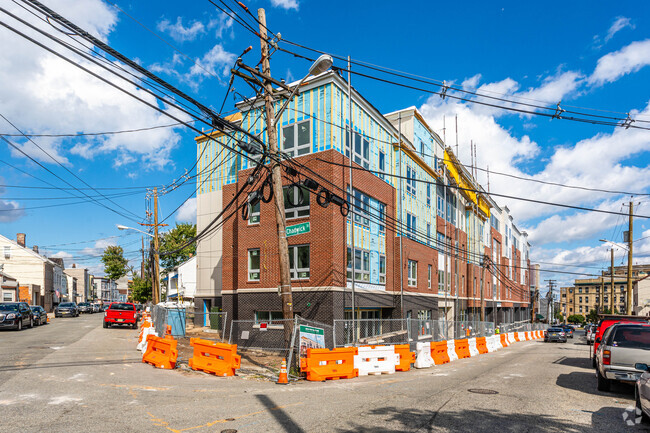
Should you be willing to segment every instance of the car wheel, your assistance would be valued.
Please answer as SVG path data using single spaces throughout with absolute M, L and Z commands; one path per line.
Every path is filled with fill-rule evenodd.
M 16 328 L 17 331 L 21 331 L 22 329 L 22 319 L 19 319 Z
M 103 328 L 108 328 L 108 323 L 104 321 L 103 324 Z
M 602 376 L 599 369 L 597 369 L 597 389 L 600 391 L 609 392 L 611 388 L 611 380 L 608 379 Z
M 30 321 L 29 328 L 33 328 L 34 326 L 34 322 L 32 317 L 30 317 Z
M 596 368 L 597 366 L 596 361 L 594 357 L 592 357 L 592 368 Z

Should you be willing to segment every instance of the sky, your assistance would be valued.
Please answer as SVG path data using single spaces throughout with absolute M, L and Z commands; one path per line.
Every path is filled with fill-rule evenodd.
M 405 5 L 387 1 L 363 2 L 288 0 L 251 0 L 244 2 L 252 13 L 264 7 L 269 29 L 286 39 L 306 46 L 448 84 L 464 90 L 542 106 L 558 106 L 566 110 L 635 120 L 634 124 L 650 128 L 650 3 L 641 1 L 619 2 L 584 1 L 536 4 L 525 2 L 411 2 Z M 195 182 L 185 180 L 196 160 L 195 133 L 145 105 L 0 26 L 0 134 L 14 146 L 0 140 L 0 234 L 14 239 L 17 232 L 27 233 L 27 245 L 39 245 L 40 251 L 101 274 L 100 254 L 107 245 L 122 245 L 133 266 L 139 266 L 141 238 L 137 232 L 117 230 L 116 223 L 139 228 L 147 209 L 147 188 L 161 187 L 160 212 L 166 223 L 195 222 Z M 415 105 L 429 124 L 454 147 L 457 139 L 460 161 L 470 165 L 470 141 L 477 143 L 478 180 L 487 187 L 487 167 L 490 172 L 490 192 L 614 212 L 628 212 L 623 203 L 635 202 L 634 239 L 635 263 L 650 263 L 650 184 L 650 130 L 589 124 L 520 113 L 450 98 L 354 76 L 352 85 L 383 114 Z M 254 49 L 243 57 L 249 63 L 259 60 L 259 38 L 216 8 L 220 1 L 154 2 L 83 0 L 47 0 L 46 5 L 208 106 L 229 113 L 235 108 L 232 91 L 224 100 L 233 62 L 249 45 Z M 560 286 L 570 285 L 573 279 L 597 274 L 608 265 L 610 245 L 598 241 L 604 238 L 621 244 L 627 224 L 625 217 L 496 197 L 498 205 L 508 206 L 518 228 L 529 233 L 532 261 L 540 263 L 542 280 L 555 278 Z M 310 65 L 307 61 L 279 51 L 271 59 L 272 76 L 290 81 L 303 77 Z M 3 9 L 81 48 L 78 41 L 24 9 L 20 1 L 3 3 Z M 80 57 L 75 61 L 172 115 L 188 117 L 160 104 L 140 86 L 128 85 Z M 0 20 L 53 48 L 54 44 L 0 10 Z M 157 127 L 143 131 L 70 137 L 34 136 L 30 142 L 20 134 L 92 134 Z M 236 79 L 235 94 L 249 96 L 251 89 Z M 626 250 L 615 246 L 616 265 L 626 263 Z M 544 184 L 538 181 L 603 190 L 595 191 Z M 240 15 L 246 15 L 233 0 L 224 2 Z M 282 47 L 313 57 L 311 53 L 281 43 Z M 457 116 L 459 133 L 456 138 L 453 123 Z

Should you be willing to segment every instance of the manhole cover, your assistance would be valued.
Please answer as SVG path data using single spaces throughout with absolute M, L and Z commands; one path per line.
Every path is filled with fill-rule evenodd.
M 224 420 L 229 422 L 231 421 L 235 421 L 235 418 L 228 418 Z
M 235 429 L 225 429 L 227 430 L 222 430 L 221 433 L 237 433 L 237 430 Z
M 491 395 L 498 394 L 498 392 L 494 390 L 486 389 L 468 389 L 468 391 L 472 393 L 483 394 Z

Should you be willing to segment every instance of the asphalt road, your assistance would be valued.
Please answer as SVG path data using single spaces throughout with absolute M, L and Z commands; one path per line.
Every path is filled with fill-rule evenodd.
M 159 370 L 140 362 L 140 354 L 135 349 L 138 331 L 127 329 L 102 329 L 100 314 L 71 319 L 56 319 L 48 326 L 20 332 L 0 332 L 0 431 L 97 432 L 446 432 L 462 431 L 517 432 L 527 431 L 566 432 L 598 432 L 649 431 L 649 427 L 641 425 L 628 426 L 625 421 L 635 417 L 625 410 L 633 405 L 633 387 L 616 385 L 611 393 L 597 392 L 594 371 L 590 368 L 589 348 L 580 335 L 564 344 L 535 341 L 518 343 L 500 351 L 427 369 L 374 377 L 316 383 L 304 382 L 283 386 L 251 378 L 219 378 L 195 372 Z

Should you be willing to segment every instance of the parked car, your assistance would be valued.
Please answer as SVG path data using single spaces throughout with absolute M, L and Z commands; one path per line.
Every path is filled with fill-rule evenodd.
M 589 344 L 593 343 L 595 337 L 596 325 L 592 324 L 589 324 L 585 329 L 585 333 L 586 339 Z
M 563 328 L 557 327 L 552 327 L 547 329 L 544 333 L 544 342 L 552 342 L 554 341 L 566 343 L 567 339 L 566 333 Z
M 40 325 L 47 324 L 47 313 L 43 307 L 39 306 L 30 306 L 33 316 L 35 325 Z
M 605 331 L 611 326 L 615 324 L 625 324 L 648 323 L 648 317 L 642 316 L 632 316 L 610 315 L 603 315 L 597 326 L 594 338 L 594 348 L 592 354 L 592 367 L 596 369 L 596 353 L 602 337 Z
M 136 309 L 134 303 L 129 303 L 113 302 L 105 312 L 104 315 L 103 327 L 107 328 L 115 324 L 123 325 L 124 324 L 130 325 L 134 329 L 136 329 L 138 321 Z
M 64 317 L 62 316 L 79 317 L 79 311 L 76 303 L 72 302 L 64 302 L 57 305 L 55 309 L 55 317 Z
M 634 324 L 616 324 L 609 327 L 602 337 L 596 355 L 596 374 L 598 382 L 598 391 L 609 391 L 612 381 L 635 383 L 645 371 L 636 368 L 636 364 L 641 363 L 650 364 L 650 324 L 636 323 Z
M 137 315 L 137 319 L 139 322 L 142 318 L 142 315 L 144 310 L 144 306 L 141 304 L 136 304 L 135 307 L 136 307 Z
M 636 408 L 641 411 L 642 421 L 646 423 L 650 423 L 650 364 L 644 363 L 635 363 L 635 369 L 643 371 L 643 372 L 635 384 L 635 394 Z
M 101 312 L 101 305 L 97 303 L 94 303 L 90 305 L 92 305 L 93 313 L 96 313 Z
M 0 328 L 12 328 L 21 331 L 24 326 L 33 327 L 34 321 L 32 312 L 29 306 L 26 302 L 8 302 L 4 303 L 0 303 Z
M 80 313 L 92 313 L 92 306 L 87 302 L 82 302 L 78 304 L 78 308 Z

